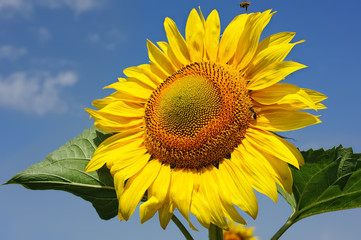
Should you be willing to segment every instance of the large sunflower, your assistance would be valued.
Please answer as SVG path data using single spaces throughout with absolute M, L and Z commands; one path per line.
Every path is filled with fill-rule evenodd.
M 327 97 L 317 92 L 286 83 L 278 83 L 291 73 L 306 66 L 295 62 L 283 60 L 296 43 L 290 43 L 295 34 L 290 32 L 284 32 L 273 35 L 259 42 L 261 33 L 273 15 L 270 10 L 264 12 L 239 15 L 228 25 L 220 40 L 220 20 L 216 10 L 212 11 L 206 21 L 201 13 L 193 9 L 188 17 L 184 39 L 171 19 L 166 18 L 164 24 L 168 42 L 158 42 L 159 49 L 153 42 L 147 41 L 150 63 L 125 69 L 124 74 L 129 78 L 123 78 L 107 87 L 115 89 L 114 93 L 104 99 L 96 100 L 92 104 L 99 110 L 85 109 L 95 120 L 96 127 L 104 131 L 115 133 L 99 145 L 85 171 L 94 171 L 106 164 L 114 178 L 119 205 L 119 219 L 128 220 L 147 191 L 148 200 L 140 205 L 140 218 L 142 223 L 151 218 L 158 210 L 161 227 L 166 228 L 175 208 L 190 222 L 189 213 L 193 213 L 204 227 L 209 227 L 211 223 L 227 229 L 227 219 L 242 223 L 246 223 L 235 207 L 236 205 L 255 219 L 258 209 L 254 189 L 277 201 L 276 183 L 288 192 L 292 192 L 292 177 L 288 164 L 298 167 L 303 164 L 303 159 L 296 147 L 273 133 L 273 131 L 285 131 L 297 129 L 321 122 L 317 117 L 299 110 L 325 108 L 320 102 Z

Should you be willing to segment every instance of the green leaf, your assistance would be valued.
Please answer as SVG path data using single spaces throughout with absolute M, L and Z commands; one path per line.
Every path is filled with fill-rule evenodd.
M 330 149 L 326 151 L 322 149 L 316 150 L 310 150 L 301 153 L 305 160 L 305 165 L 299 170 L 292 167 L 291 169 L 294 181 L 293 184 L 293 194 L 283 193 L 280 188 L 279 191 L 286 199 L 293 209 L 293 213 L 286 223 L 272 239 L 277 239 L 294 223 L 304 218 L 321 213 L 347 209 L 361 207 L 361 154 L 354 154 L 351 148 L 344 148 L 340 145 L 339 147 Z
M 277 184 L 277 190 L 288 203 L 289 203 L 293 210 L 295 210 L 296 206 L 296 201 L 293 193 L 291 194 L 290 194 Z
M 306 164 L 300 170 L 292 169 L 292 172 L 294 180 L 293 191 L 297 205 L 293 217 L 295 222 L 309 216 L 326 212 L 361 207 L 361 154 L 354 154 L 351 148 L 343 148 L 340 146 L 326 151 L 322 149 L 314 151 L 312 149 L 302 153 L 305 159 Z
M 42 161 L 17 174 L 5 184 L 20 184 L 27 188 L 37 190 L 48 190 L 50 189 L 67 191 L 91 202 L 99 215 L 103 219 L 110 219 L 117 215 L 118 203 L 115 191 L 112 177 L 109 171 L 105 166 L 97 171 L 87 173 L 83 171 L 90 160 L 97 146 L 108 137 L 112 135 L 97 130 L 94 126 L 73 139 L 69 141 L 58 149 L 50 154 Z

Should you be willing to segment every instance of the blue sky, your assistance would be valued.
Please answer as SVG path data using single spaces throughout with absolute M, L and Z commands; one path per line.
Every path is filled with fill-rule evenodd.
M 217 9 L 220 15 L 222 30 L 237 15 L 245 11 L 239 8 L 240 0 L 214 1 L 185 1 L 65 0 L 0 0 L 0 110 L 2 133 L 0 148 L 0 183 L 5 182 L 16 173 L 45 158 L 48 154 L 92 125 L 84 108 L 91 107 L 91 101 L 108 95 L 110 91 L 101 88 L 115 82 L 125 68 L 147 63 L 146 38 L 155 41 L 166 41 L 163 24 L 164 17 L 171 17 L 183 34 L 186 20 L 191 9 L 200 6 L 204 14 L 208 15 L 213 9 Z M 284 31 L 293 31 L 297 33 L 294 41 L 305 39 L 305 43 L 297 45 L 287 58 L 310 66 L 295 73 L 285 81 L 319 91 L 330 97 L 324 102 L 329 108 L 320 112 L 323 123 L 285 134 L 295 139 L 292 143 L 303 150 L 310 148 L 328 148 L 341 144 L 345 147 L 353 147 L 355 152 L 361 152 L 361 106 L 360 93 L 361 83 L 360 70 L 361 66 L 360 1 L 338 1 L 334 0 L 308 1 L 253 0 L 248 11 L 263 11 L 271 8 L 277 11 L 261 37 Z M 156 217 L 141 226 L 137 210 L 128 222 L 119 222 L 116 218 L 109 221 L 99 219 L 91 204 L 70 194 L 59 191 L 32 191 L 19 186 L 0 186 L 0 239 L 20 240 L 65 239 L 97 239 L 102 238 L 133 239 L 183 239 L 179 231 L 171 222 L 166 231 L 162 230 Z M 360 208 L 319 215 L 302 220 L 286 232 L 282 239 L 328 239 L 355 239 L 359 236 Z M 249 225 L 256 226 L 256 234 L 262 239 L 269 239 L 290 215 L 291 209 L 282 198 L 277 205 L 259 193 L 259 215 L 256 221 L 249 219 Z M 201 228 L 199 232 L 192 232 L 196 239 L 206 239 L 207 231 Z

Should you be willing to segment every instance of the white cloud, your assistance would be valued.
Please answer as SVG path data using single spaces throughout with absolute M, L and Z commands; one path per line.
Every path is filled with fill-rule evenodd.
M 9 8 L 9 9 L 13 8 L 18 9 L 24 6 L 27 3 L 23 0 L 0 0 L 0 9 L 2 9 Z
M 0 9 L 1 17 L 12 17 L 16 14 L 20 14 L 23 16 L 27 16 L 32 13 L 35 7 L 43 7 L 53 9 L 69 8 L 77 13 L 80 13 L 92 10 L 100 6 L 100 5 L 105 2 L 97 0 L 0 0 Z
M 107 50 L 112 50 L 116 48 L 118 44 L 119 44 L 125 40 L 126 38 L 124 33 L 117 29 L 111 29 L 108 34 L 108 37 L 110 42 L 107 44 L 105 46 Z
M 41 69 L 56 70 L 68 68 L 75 68 L 79 67 L 78 63 L 76 61 L 67 59 L 61 59 L 54 57 L 38 58 L 40 57 L 31 57 L 29 60 L 32 67 L 33 67 L 36 69 Z
M 96 43 L 100 41 L 100 35 L 96 33 L 88 35 L 87 39 L 89 42 Z
M 95 43 L 99 43 L 103 45 L 103 48 L 104 46 L 106 50 L 113 50 L 121 43 L 125 41 L 126 37 L 126 35 L 121 31 L 115 28 L 109 30 L 108 31 L 101 35 L 97 33 L 89 34 L 86 39 L 88 42 Z
M 9 45 L 3 45 L 1 46 L 0 47 L 0 59 L 15 60 L 20 57 L 26 54 L 27 54 L 27 49 L 23 47 L 16 47 Z
M 17 13 L 23 16 L 28 16 L 30 12 L 31 13 L 33 6 L 31 2 L 26 0 L 0 0 L 0 11 L 1 17 L 9 18 L 13 17 Z
M 38 39 L 42 42 L 46 42 L 51 39 L 52 35 L 50 31 L 46 28 L 45 27 L 42 27 L 38 28 L 36 32 L 37 34 Z
M 40 1 L 42 4 L 51 8 L 58 8 L 67 7 L 72 9 L 76 12 L 79 13 L 83 12 L 88 11 L 95 8 L 95 7 L 99 6 L 100 2 L 101 1 L 95 0 L 40 0 Z
M 123 32 L 118 29 L 113 28 L 113 30 L 112 28 L 109 32 L 109 37 L 115 40 L 119 41 L 123 41 L 125 38 L 125 36 Z
M 2 17 L 12 17 L 15 13 L 19 13 L 27 16 L 32 10 L 32 4 L 30 1 L 22 0 L 0 0 L 0 12 Z
M 61 72 L 54 76 L 47 72 L 32 74 L 24 72 L 18 72 L 14 73 L 9 76 L 4 78 L 0 76 L 0 105 L 1 107 L 39 114 L 42 115 L 48 112 L 64 113 L 67 109 L 67 105 L 59 96 L 59 92 L 61 88 L 74 85 L 77 81 L 78 77 L 76 73 L 72 71 L 67 71 L 65 72 Z

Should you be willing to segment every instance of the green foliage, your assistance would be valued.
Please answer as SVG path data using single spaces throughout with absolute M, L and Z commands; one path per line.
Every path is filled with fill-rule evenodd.
M 272 239 L 276 239 L 288 228 L 296 222 L 304 218 L 321 213 L 347 209 L 361 207 L 361 154 L 354 154 L 351 148 L 344 148 L 341 146 L 324 151 L 323 149 L 315 150 L 309 150 L 302 153 L 306 164 L 299 170 L 292 168 L 291 169 L 294 180 L 293 189 L 293 194 L 291 195 L 279 189 L 280 193 L 287 201 L 293 209 L 293 213 L 286 223 Z
M 118 203 L 113 183 L 113 179 L 109 171 L 105 166 L 97 171 L 87 173 L 83 171 L 91 158 L 97 146 L 110 135 L 101 132 L 94 127 L 90 128 L 92 129 L 87 130 L 55 151 L 50 154 L 42 161 L 17 174 L 5 184 L 20 184 L 27 188 L 35 190 L 48 190 L 50 189 L 67 191 L 91 202 L 99 215 L 103 219 L 109 219 L 117 215 Z
M 293 218 L 295 222 L 309 216 L 325 212 L 361 207 L 361 154 L 354 154 L 351 148 L 345 148 L 340 147 L 330 149 L 326 151 L 322 149 L 316 150 L 309 150 L 302 153 L 305 159 L 306 164 L 300 170 L 292 169 L 294 180 L 293 192 L 296 204 L 295 212 Z
M 278 184 L 277 186 L 277 190 L 290 205 L 292 207 L 293 211 L 295 210 L 296 206 L 296 201 L 293 193 L 291 194 L 290 194 L 283 189 Z

